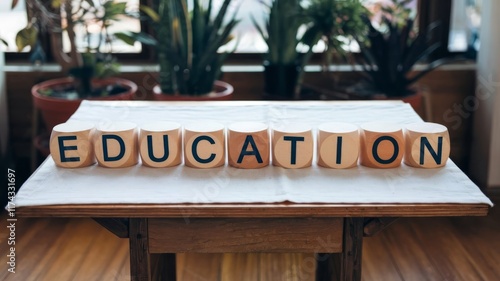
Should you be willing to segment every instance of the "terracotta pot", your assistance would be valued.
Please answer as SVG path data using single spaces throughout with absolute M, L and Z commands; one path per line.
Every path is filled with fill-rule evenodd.
M 33 144 L 43 157 L 48 157 L 46 156 L 50 155 L 49 141 L 50 136 L 46 133 L 44 133 L 44 134 L 36 136 L 33 140 Z
M 34 104 L 40 111 L 48 131 L 51 132 L 55 125 L 66 122 L 77 109 L 81 103 L 82 99 L 69 100 L 42 95 L 39 92 L 49 88 L 73 83 L 73 79 L 68 77 L 65 78 L 53 79 L 34 85 L 31 90 Z M 106 79 L 92 80 L 93 85 L 97 86 L 102 85 L 117 84 L 128 88 L 129 90 L 120 94 L 102 97 L 92 97 L 87 99 L 92 100 L 132 100 L 134 97 L 137 90 L 137 85 L 131 81 L 119 78 L 106 78 Z
M 423 104 L 423 97 L 424 99 L 423 91 L 417 91 L 412 95 L 408 96 L 401 99 L 403 102 L 408 103 L 412 106 L 415 111 L 419 112 L 422 110 Z
M 214 87 L 213 91 L 207 94 L 203 95 L 187 95 L 173 94 L 175 95 L 167 94 L 163 94 L 159 85 L 156 85 L 153 89 L 153 96 L 154 100 L 163 101 L 216 101 L 231 100 L 233 95 L 234 89 L 231 85 L 225 82 L 216 80 L 214 83 Z

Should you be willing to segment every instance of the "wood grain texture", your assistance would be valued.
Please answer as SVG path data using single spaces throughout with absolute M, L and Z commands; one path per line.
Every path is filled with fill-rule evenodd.
M 272 154 L 272 165 L 292 169 L 297 169 L 309 167 L 311 166 L 313 157 L 314 145 L 312 130 L 310 126 L 302 124 L 287 124 L 280 127 L 273 127 L 271 132 L 272 146 L 271 152 Z
M 67 168 L 77 168 L 90 166 L 96 162 L 92 142 L 94 127 L 92 123 L 74 122 L 58 124 L 53 129 L 49 142 L 50 152 L 55 164 L 60 167 Z
M 344 123 L 325 123 L 318 126 L 317 145 L 318 165 L 324 167 L 342 169 L 355 167 L 358 163 L 360 145 L 360 141 L 358 128 L 356 125 Z
M 500 234 L 500 225 L 498 221 L 500 217 L 500 209 L 494 207 L 488 217 L 478 218 L 467 217 L 459 218 L 403 218 L 394 223 L 391 227 L 377 235 L 364 240 L 363 275 L 363 280 L 377 280 L 378 274 L 375 267 L 386 274 L 388 280 L 455 280 L 459 281 L 476 280 L 497 280 L 499 275 L 497 262 L 500 258 L 500 242 L 498 238 Z
M 95 156 L 97 161 L 100 166 L 110 168 L 122 168 L 136 165 L 138 162 L 139 155 L 137 147 L 137 140 L 138 134 L 136 124 L 129 122 L 114 122 L 116 123 L 103 124 L 101 127 L 97 125 L 93 140 Z
M 182 253 L 176 254 L 177 276 L 177 280 L 196 281 L 222 280 L 222 273 L 223 267 L 227 266 L 228 264 L 227 260 L 224 260 L 225 254 L 211 254 L 191 253 L 187 254 Z M 230 266 L 229 272 L 236 270 L 235 266 Z M 239 268 L 245 268 L 245 265 L 244 265 Z M 233 273 L 237 275 L 241 273 Z
M 186 219 L 149 219 L 149 249 L 151 253 L 186 252 L 212 253 L 235 252 L 328 252 L 334 253 L 342 251 L 342 219 L 336 218 L 306 218 L 272 219 L 200 219 L 190 218 Z
M 194 204 L 174 205 L 150 204 L 90 205 L 56 205 L 21 207 L 16 208 L 16 214 L 25 217 L 86 217 L 137 218 L 145 217 L 156 218 L 183 218 L 187 217 L 252 218 L 307 217 L 421 217 L 444 216 L 486 216 L 490 208 L 488 204 L 294 204 L 278 203 L 276 204 Z
M 500 257 L 500 208 L 493 208 L 487 217 L 431 218 L 401 218 L 376 236 L 364 238 L 363 245 L 362 280 L 418 281 L 423 280 L 437 281 L 446 280 L 462 281 L 479 280 L 497 280 L 500 275 L 498 264 Z M 75 218 L 71 219 L 51 218 L 18 218 L 16 229 L 16 248 L 18 259 L 16 274 L 7 273 L 7 263 L 0 263 L 0 280 L 11 281 L 77 281 L 81 280 L 90 281 L 112 280 L 125 281 L 130 279 L 128 241 L 117 237 L 90 219 Z M 273 281 L 277 280 L 306 281 L 315 280 L 315 257 L 311 254 L 188 254 L 177 254 L 177 281 L 220 281 L 248 280 Z M 0 256 L 7 256 L 6 232 L 0 232 Z M 77 255 L 77 262 L 66 262 L 65 257 Z M 0 220 L 6 221 L 5 211 Z M 61 275 L 68 271 L 70 275 Z M 470 280 L 470 276 L 478 278 Z
M 363 226 L 364 222 L 363 218 L 344 218 L 344 226 L 343 247 L 340 260 L 340 281 L 361 281 L 362 259 Z
M 424 123 L 420 123 L 408 124 L 405 128 L 404 134 L 405 140 L 405 150 L 404 163 L 410 166 L 420 168 L 436 168 L 443 167 L 446 163 L 449 157 L 450 151 L 450 140 L 448 131 L 446 127 L 440 124 L 426 122 Z
M 313 254 L 295 253 L 280 254 L 272 253 L 263 253 L 256 257 L 259 259 L 259 278 L 250 280 L 265 280 L 288 281 L 310 280 L 314 280 L 315 274 L 315 270 L 317 261 Z
M 16 221 L 16 252 L 17 258 L 16 273 L 12 274 L 7 271 L 6 263 L 0 264 L 0 280 L 11 281 L 51 281 L 56 280 L 60 281 L 81 280 L 95 281 L 104 280 L 129 280 L 129 254 L 127 240 L 120 239 L 90 219 L 28 219 L 24 218 Z M 2 256 L 6 256 L 8 247 L 3 230 L 0 236 L 0 252 Z M 4 212 L 1 217 L 4 222 L 6 217 Z
M 200 121 L 200 123 L 184 125 L 184 162 L 186 166 L 194 168 L 200 168 L 202 169 L 219 167 L 225 164 L 226 155 L 225 134 L 225 129 L 223 125 L 215 122 L 204 122 Z
M 423 249 L 419 244 L 413 242 L 416 233 L 410 228 L 401 228 L 398 224 L 399 220 L 393 224 L 396 231 L 389 231 L 393 228 L 388 228 L 387 231 L 380 232 L 380 243 L 382 249 L 391 249 L 389 255 L 392 256 L 390 260 L 394 265 L 396 269 L 395 273 L 399 273 L 404 279 L 411 280 L 446 280 L 432 264 L 427 255 L 427 250 Z M 411 258 L 403 259 L 398 257 L 413 257 Z M 379 236 L 373 236 L 373 238 L 378 240 Z M 419 272 L 418 276 L 413 273 L 415 272 Z M 368 238 L 364 241 L 371 242 Z M 397 279 L 402 278 L 398 276 Z
M 138 143 L 139 152 L 143 165 L 156 168 L 162 168 L 174 166 L 181 164 L 182 160 L 182 141 L 181 128 L 180 124 L 172 122 L 154 122 L 156 123 L 143 124 L 140 129 Z
M 339 254 L 333 254 L 330 252 L 323 252 L 316 255 L 318 261 L 318 265 L 316 273 L 316 281 L 323 281 L 339 280 L 344 281 L 361 281 L 361 275 L 363 232 L 364 218 L 346 218 L 342 221 L 344 226 L 342 252 Z
M 268 127 L 265 123 L 251 122 L 238 122 L 228 126 L 227 138 L 228 146 L 228 162 L 230 166 L 247 169 L 261 168 L 269 165 L 270 161 L 270 140 Z
M 148 230 L 147 219 L 130 219 L 129 224 L 129 229 L 130 261 L 130 275 L 132 281 L 151 281 L 151 263 L 149 251 L 148 240 Z
M 399 167 L 403 159 L 405 147 L 403 132 L 402 128 L 397 124 L 396 124 L 374 122 L 361 125 L 360 138 L 360 164 L 369 167 L 382 169 Z
M 260 280 L 260 254 L 249 255 L 244 253 L 228 253 L 222 255 L 221 276 L 223 280 L 239 280 L 243 279 L 250 280 Z

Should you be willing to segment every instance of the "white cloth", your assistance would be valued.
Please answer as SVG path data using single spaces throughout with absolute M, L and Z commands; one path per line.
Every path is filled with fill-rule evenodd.
M 445 167 L 437 169 L 420 169 L 403 166 L 392 169 L 376 169 L 359 166 L 344 170 L 327 169 L 316 165 L 303 169 L 287 169 L 270 166 L 260 169 L 242 170 L 226 166 L 213 169 L 194 169 L 182 165 L 170 168 L 149 168 L 139 164 L 130 168 L 112 169 L 97 166 L 75 169 L 57 168 L 50 156 L 21 188 L 16 198 L 16 207 L 53 204 L 188 203 L 271 203 L 287 201 L 297 203 L 483 203 L 493 205 L 490 201 L 468 177 L 449 159 Z M 312 124 L 315 129 L 321 123 L 332 121 L 342 121 L 357 124 L 373 120 L 394 122 L 402 125 L 422 121 L 409 105 L 397 102 L 339 102 L 333 103 L 303 102 L 283 104 L 277 103 L 236 103 L 232 106 L 216 104 L 200 106 L 194 105 L 145 102 L 118 102 L 84 101 L 71 120 L 95 122 L 132 121 L 139 125 L 148 121 L 169 120 L 183 124 L 198 120 L 217 120 L 227 125 L 234 121 L 261 121 L 273 126 L 288 122 L 300 122 Z

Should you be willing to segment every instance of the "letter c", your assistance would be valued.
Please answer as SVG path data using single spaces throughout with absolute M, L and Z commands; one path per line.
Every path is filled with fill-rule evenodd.
M 215 141 L 211 137 L 204 135 L 203 135 L 195 138 L 192 145 L 192 153 L 193 157 L 196 161 L 200 163 L 205 164 L 212 162 L 215 159 L 216 155 L 217 154 L 212 153 L 208 158 L 204 159 L 200 157 L 199 156 L 197 152 L 197 147 L 199 142 L 204 140 L 209 142 L 211 145 L 215 144 Z

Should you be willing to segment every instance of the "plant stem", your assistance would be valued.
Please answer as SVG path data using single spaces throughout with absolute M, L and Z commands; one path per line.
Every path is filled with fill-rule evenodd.
M 299 72 L 298 77 L 296 80 L 296 84 L 294 88 L 295 88 L 294 97 L 295 101 L 300 99 L 301 90 L 305 72 L 305 67 L 308 62 L 313 54 L 312 45 L 308 49 L 307 53 L 305 53 L 301 59 L 300 64 L 300 68 L 301 68 Z
M 72 67 L 80 67 L 83 65 L 83 61 L 80 53 L 78 52 L 75 40 L 76 35 L 74 29 L 75 25 L 73 21 L 72 14 L 72 9 L 71 0 L 66 0 L 64 4 L 66 14 L 67 28 L 68 36 L 70 43 L 70 55 L 71 59 L 70 63 Z

